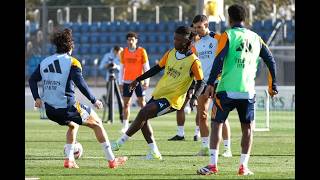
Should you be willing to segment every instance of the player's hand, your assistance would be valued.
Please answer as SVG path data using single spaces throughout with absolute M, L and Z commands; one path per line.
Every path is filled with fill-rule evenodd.
M 214 86 L 210 85 L 209 84 L 206 88 L 204 95 L 206 98 L 213 98 L 214 96 Z
M 133 89 L 134 91 L 139 82 L 135 80 L 134 81 L 130 83 L 129 88 L 129 92 L 133 91 Z
M 35 101 L 35 105 L 33 105 L 37 108 L 41 108 L 42 106 L 42 102 L 40 98 L 37 98 Z
M 94 106 L 98 109 L 102 109 L 103 108 L 103 104 L 100 100 L 96 100 L 96 103 L 95 101 Z
M 271 89 L 269 86 L 268 92 L 271 97 L 273 97 L 278 94 L 277 86 L 276 85 L 272 85 Z
M 147 90 L 149 86 L 149 84 L 144 83 L 143 88 L 143 90 Z
M 198 99 L 194 96 L 192 96 L 192 97 L 189 102 L 189 104 L 192 111 L 193 109 L 193 107 L 198 105 L 197 100 Z

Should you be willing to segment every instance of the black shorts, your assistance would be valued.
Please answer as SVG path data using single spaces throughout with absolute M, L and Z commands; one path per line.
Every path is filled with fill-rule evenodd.
M 46 114 L 49 119 L 59 124 L 60 125 L 67 125 L 72 121 L 80 125 L 82 125 L 82 124 L 89 116 L 91 112 L 91 108 L 90 107 L 85 105 L 78 102 L 76 102 L 75 105 L 72 106 L 68 108 L 59 108 L 57 109 L 45 103 Z M 77 107 L 78 104 L 78 109 Z M 79 114 L 81 113 L 82 115 Z
M 123 86 L 123 97 L 132 97 L 133 91 L 130 92 L 129 89 L 129 85 L 131 84 L 124 83 Z M 135 91 L 137 97 L 141 97 L 145 96 L 145 92 L 142 87 L 140 82 L 135 89 L 134 91 Z
M 212 109 L 211 118 L 212 122 L 215 121 L 221 123 L 223 123 L 227 118 L 229 114 L 229 112 L 236 108 L 239 116 L 240 122 L 245 123 L 251 123 L 254 119 L 254 109 L 255 97 L 252 99 L 234 99 L 227 97 L 227 96 L 226 92 L 218 92 L 216 96 Z
M 172 112 L 177 110 L 173 108 L 172 108 L 169 102 L 166 98 L 156 99 L 158 100 L 153 99 L 153 96 L 147 103 L 147 104 L 154 103 L 157 105 L 157 113 L 155 117 L 156 117 Z

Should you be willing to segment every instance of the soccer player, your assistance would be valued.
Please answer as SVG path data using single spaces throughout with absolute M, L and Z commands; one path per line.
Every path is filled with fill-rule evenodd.
M 124 48 L 124 49 L 120 54 L 120 74 L 119 81 L 120 91 L 123 91 L 124 110 L 123 128 L 120 130 L 124 133 L 128 129 L 129 125 L 131 99 L 133 92 L 129 90 L 129 86 L 131 82 L 132 82 L 139 76 L 150 69 L 149 64 L 148 57 L 145 49 L 137 46 L 138 40 L 138 34 L 134 32 L 130 32 L 126 34 L 127 42 L 128 47 Z M 149 79 L 145 79 L 143 86 L 140 83 L 135 90 L 136 95 L 138 100 L 138 104 L 141 108 L 145 106 L 145 91 L 149 86 Z
M 66 135 L 66 156 L 64 162 L 64 168 L 79 168 L 74 159 L 74 150 L 77 133 L 80 125 L 85 125 L 94 130 L 98 142 L 102 144 L 101 145 L 108 163 L 109 168 L 114 168 L 125 163 L 127 157 L 115 157 L 112 151 L 108 137 L 100 119 L 93 109 L 88 106 L 81 103 L 75 99 L 75 95 L 74 84 L 78 87 L 81 92 L 85 95 L 96 108 L 101 109 L 103 106 L 102 102 L 93 95 L 89 89 L 82 75 L 82 68 L 80 62 L 75 58 L 71 56 L 72 50 L 74 46 L 72 38 L 72 33 L 70 29 L 66 29 L 55 33 L 52 39 L 52 43 L 56 45 L 56 53 L 44 59 L 37 67 L 29 79 L 29 83 L 32 94 L 35 101 L 35 107 L 41 108 L 43 100 L 45 106 L 47 117 L 60 125 L 69 126 Z M 37 82 L 42 81 L 43 85 L 43 94 L 41 98 L 39 97 Z
M 185 116 L 185 112 L 184 110 L 189 100 L 192 96 L 194 89 L 194 80 L 193 82 L 189 89 L 184 103 L 180 110 L 177 110 L 176 112 L 177 126 L 177 134 L 168 140 L 169 141 L 181 141 L 185 140 L 184 134 L 185 134 L 184 130 Z M 197 118 L 195 120 L 196 126 L 195 128 L 193 140 L 197 142 L 200 137 L 200 135 L 199 122 Z M 191 29 L 195 35 L 193 38 L 192 43 L 193 44 L 199 40 L 199 36 L 196 33 L 195 29 L 193 28 L 193 24 L 190 25 Z M 195 52 L 196 52 L 195 48 L 196 47 L 192 46 L 192 51 Z
M 209 77 L 211 68 L 213 63 L 216 56 L 222 49 L 218 46 L 218 40 L 219 42 L 220 35 L 213 32 L 210 32 L 209 27 L 208 18 L 204 15 L 198 15 L 194 17 L 193 22 L 194 27 L 201 39 L 195 43 L 196 52 L 201 62 L 204 75 L 204 79 L 207 81 Z M 209 156 L 209 135 L 208 116 L 208 112 L 209 106 L 211 102 L 211 98 L 204 96 L 205 89 L 199 97 L 199 100 L 197 108 L 197 113 L 196 117 L 199 122 L 200 131 L 202 142 L 202 146 L 200 150 L 196 155 L 203 156 Z M 232 157 L 231 148 L 231 140 L 230 138 L 231 134 L 229 122 L 227 119 L 223 125 L 224 152 L 221 156 L 228 157 Z
M 252 175 L 253 173 L 248 169 L 248 164 L 253 138 L 254 113 L 255 93 L 255 78 L 257 69 L 258 59 L 260 56 L 269 69 L 269 94 L 272 97 L 278 93 L 276 82 L 276 63 L 270 51 L 259 35 L 254 32 L 244 28 L 243 24 L 246 12 L 244 7 L 236 4 L 228 7 L 230 29 L 226 30 L 221 36 L 218 46 L 223 48 L 214 61 L 208 82 L 208 86 L 205 93 L 206 96 L 213 96 L 214 92 L 214 82 L 222 69 L 221 81 L 217 85 L 215 106 L 213 106 L 211 121 L 211 125 L 212 129 L 210 137 L 210 164 L 196 171 L 198 174 L 205 175 L 214 174 L 218 173 L 218 159 L 219 143 L 221 140 L 221 132 L 223 123 L 231 110 L 236 108 L 240 119 L 242 132 L 241 145 L 241 154 L 238 175 Z
M 112 143 L 112 149 L 117 150 L 131 137 L 139 130 L 140 128 L 150 148 L 150 152 L 147 154 L 146 159 L 162 159 L 161 153 L 160 153 L 153 136 L 153 131 L 149 122 L 149 119 L 169 113 L 178 110 L 180 110 L 185 100 L 187 92 L 193 80 L 196 79 L 195 92 L 189 102 L 191 107 L 197 104 L 197 98 L 203 90 L 204 85 L 203 78 L 203 74 L 201 68 L 201 64 L 196 55 L 191 50 L 191 43 L 194 35 L 189 27 L 180 26 L 175 30 L 174 37 L 174 48 L 166 52 L 158 64 L 142 75 L 136 78 L 129 86 L 134 89 L 139 83 L 139 82 L 156 74 L 165 69 L 164 74 L 156 86 L 152 94 L 152 98 L 148 102 L 139 112 L 135 120 L 131 124 L 129 128 L 117 141 Z

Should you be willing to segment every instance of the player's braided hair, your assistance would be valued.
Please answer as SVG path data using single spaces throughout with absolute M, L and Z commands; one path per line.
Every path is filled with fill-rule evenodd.
M 187 41 L 188 39 L 188 42 L 184 44 L 184 45 L 187 50 L 190 46 L 193 39 L 196 34 L 192 31 L 191 27 L 183 26 L 179 26 L 175 31 L 175 33 L 179 34 L 184 36 Z
M 72 30 L 68 28 L 67 28 L 62 31 L 55 32 L 51 40 L 53 44 L 57 45 L 56 46 L 56 52 L 59 53 L 66 53 L 70 51 L 73 47 L 72 32 Z

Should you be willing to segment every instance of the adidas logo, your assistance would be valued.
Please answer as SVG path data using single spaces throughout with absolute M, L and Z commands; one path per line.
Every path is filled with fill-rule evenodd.
M 159 103 L 160 108 L 161 108 L 165 105 L 163 104 L 160 102 Z
M 58 73 L 62 74 L 59 62 L 59 60 L 54 60 L 53 65 L 52 63 L 48 65 L 48 66 L 45 70 L 44 68 L 44 73 L 52 72 L 53 73 Z

